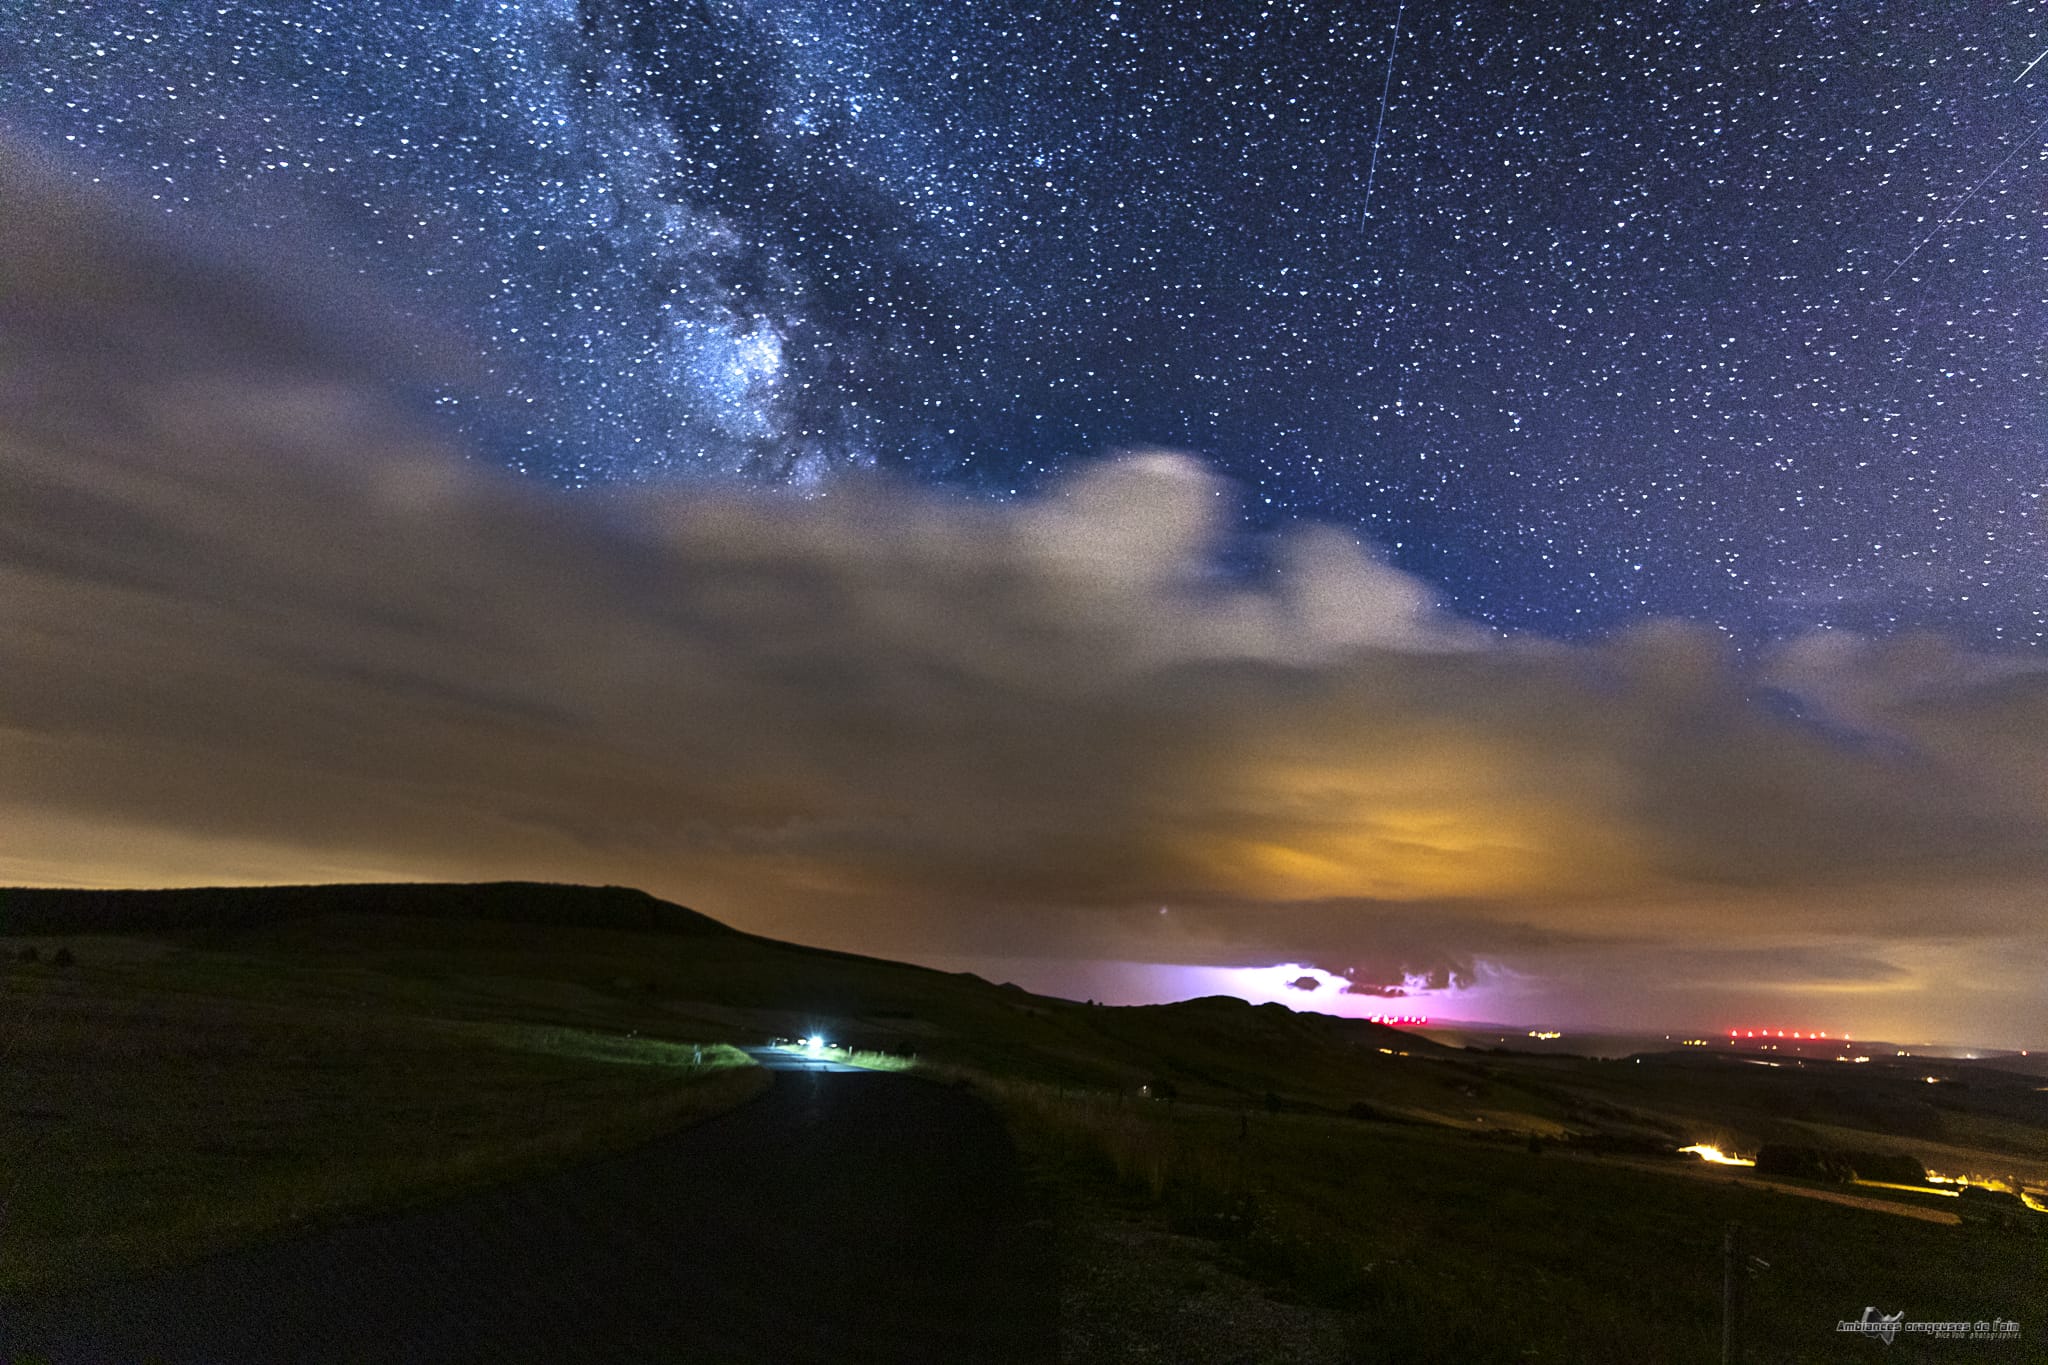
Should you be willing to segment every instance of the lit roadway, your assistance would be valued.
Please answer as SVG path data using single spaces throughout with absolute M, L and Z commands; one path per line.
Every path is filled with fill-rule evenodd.
M 772 1071 L 798 1071 L 832 1073 L 857 1073 L 867 1070 L 833 1059 L 837 1049 L 798 1047 L 758 1047 L 745 1050 L 763 1067 Z

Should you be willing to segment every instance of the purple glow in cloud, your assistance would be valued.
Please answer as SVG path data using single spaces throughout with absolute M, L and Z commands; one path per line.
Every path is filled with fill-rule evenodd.
M 989 959 L 940 957 L 924 958 L 926 964 L 946 970 L 964 970 L 1040 993 L 1068 999 L 1092 999 L 1108 1005 L 1158 1004 L 1210 996 L 1229 996 L 1255 1004 L 1279 1003 L 1293 1010 L 1377 1021 L 1424 1019 L 1434 1022 L 1487 1021 L 1507 1003 L 1502 991 L 1512 986 L 1503 972 L 1482 963 L 1478 982 L 1466 988 L 1411 988 L 1398 998 L 1352 990 L 1348 978 L 1299 963 L 1279 963 L 1265 967 L 1032 958 Z

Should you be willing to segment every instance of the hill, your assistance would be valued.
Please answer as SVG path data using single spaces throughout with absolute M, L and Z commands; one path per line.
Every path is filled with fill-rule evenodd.
M 518 1014 L 537 1021 L 759 1041 L 822 1032 L 846 1043 L 1073 1084 L 1132 1086 L 1165 1079 L 1194 1094 L 1260 1100 L 1271 1091 L 1301 1105 L 1341 1108 L 1363 1097 L 1333 1082 L 1363 1056 L 1403 1050 L 1449 1051 L 1383 1026 L 1216 998 L 1163 1006 L 1112 1008 L 1042 997 L 973 976 L 758 937 L 634 889 L 515 883 L 395 884 L 135 890 L 0 889 L 0 936 L 61 938 L 92 935 L 156 941 L 158 974 L 199 974 L 214 989 L 263 997 L 289 986 L 296 999 L 322 999 L 346 980 L 348 992 L 428 1002 L 442 1018 Z
M 631 889 L 505 882 L 472 884 L 343 884 L 159 889 L 155 890 L 0 888 L 0 935 L 101 933 L 138 934 L 248 929 L 290 920 L 339 915 L 364 915 L 489 921 L 559 927 L 602 928 L 689 935 L 731 934 L 737 932 L 709 917 Z

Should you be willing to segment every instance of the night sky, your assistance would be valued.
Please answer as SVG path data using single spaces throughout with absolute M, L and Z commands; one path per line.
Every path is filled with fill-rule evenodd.
M 1650 613 L 1713 622 L 1748 644 L 1827 624 L 1881 633 L 1931 627 L 1978 642 L 2042 643 L 2048 624 L 2041 513 L 2048 414 L 2048 62 L 2048 19 L 2038 6 L 1402 4 L 1394 5 L 735 3 L 26 5 L 0 68 L 0 108 L 14 128 L 142 185 L 161 205 L 292 237 L 376 276 L 422 316 L 460 320 L 489 366 L 479 382 L 442 394 L 487 457 L 562 485 L 711 476 L 807 487 L 845 467 L 878 466 L 1004 498 L 1121 447 L 1188 450 L 1238 484 L 1248 527 L 1326 520 L 1360 531 L 1463 615 L 1501 628 L 1577 638 Z
M 1029 12 L 994 4 L 29 4 L 0 7 L 0 849 L 0 883 L 123 885 L 511 877 L 637 885 L 756 931 L 1122 1001 L 1220 989 L 1322 1009 L 1610 1028 L 1784 1027 L 2016 1046 L 2048 1044 L 2048 537 L 2048 11 L 2036 6 L 1086 4 Z

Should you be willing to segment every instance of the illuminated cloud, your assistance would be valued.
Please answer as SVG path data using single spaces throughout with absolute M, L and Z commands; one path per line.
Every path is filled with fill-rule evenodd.
M 865 479 L 824 482 L 810 499 L 656 488 L 570 497 L 512 480 L 441 446 L 399 382 L 426 343 L 379 328 L 343 295 L 241 258 L 209 260 L 13 157 L 0 164 L 15 211 L 0 228 L 0 802 L 7 880 L 123 884 L 396 876 L 535 877 L 637 884 L 762 931 L 889 954 L 1235 965 L 1289 962 L 1320 998 L 1487 990 L 1508 1005 L 1697 1017 L 1805 990 L 1858 1031 L 2048 1030 L 2039 898 L 2048 868 L 2048 673 L 2026 660 L 1965 654 L 1936 641 L 1802 640 L 1761 661 L 1735 659 L 1708 628 L 1658 621 L 1589 646 L 1496 637 L 1438 611 L 1428 588 L 1327 527 L 1267 545 L 1272 572 L 1234 576 L 1218 568 L 1231 492 L 1189 457 L 1149 452 L 1095 465 L 1034 502 L 993 506 Z M 733 382 L 767 383 L 768 333 L 754 333 Z

